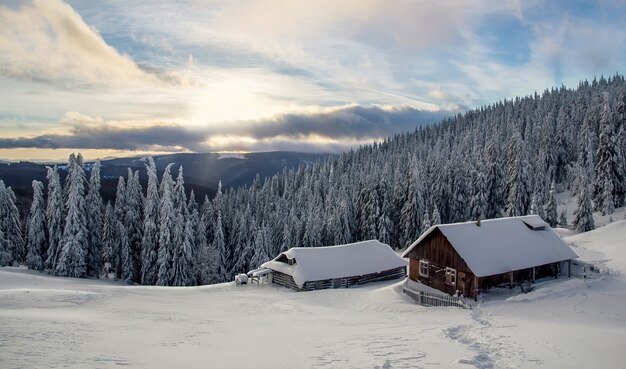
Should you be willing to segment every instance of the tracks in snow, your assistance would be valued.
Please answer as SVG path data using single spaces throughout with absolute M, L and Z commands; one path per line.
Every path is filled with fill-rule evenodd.
M 528 356 L 526 352 L 521 348 L 512 343 L 511 336 L 514 332 L 516 326 L 510 326 L 496 325 L 490 315 L 482 310 L 479 307 L 471 312 L 472 324 L 454 326 L 445 330 L 445 333 L 448 338 L 467 346 L 477 354 L 472 359 L 460 359 L 458 363 L 463 364 L 471 365 L 479 369 L 506 368 L 516 368 L 530 364 L 542 364 L 540 359 Z

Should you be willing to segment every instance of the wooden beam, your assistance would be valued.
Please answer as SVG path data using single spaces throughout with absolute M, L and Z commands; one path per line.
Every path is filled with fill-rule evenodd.
M 572 259 L 568 260 L 568 278 L 571 278 L 571 260 Z
M 509 284 L 509 288 L 512 289 L 513 285 L 513 272 L 509 272 L 510 280 Z
M 477 301 L 478 291 L 478 277 L 476 276 L 474 276 L 474 300 Z

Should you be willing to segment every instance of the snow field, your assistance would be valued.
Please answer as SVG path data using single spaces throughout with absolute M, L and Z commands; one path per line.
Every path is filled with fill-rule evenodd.
M 567 236 L 565 241 L 576 244 L 573 249 L 587 261 L 604 263 L 612 272 L 587 279 L 548 279 L 539 282 L 533 292 L 522 295 L 518 289 L 493 290 L 475 310 L 420 307 L 400 293 L 399 281 L 375 283 L 357 288 L 299 293 L 272 285 L 235 287 L 233 283 L 201 287 L 162 287 L 128 286 L 105 281 L 53 277 L 20 268 L 0 267 L 0 368 L 25 367 L 109 368 L 124 366 L 140 368 L 436 368 L 620 368 L 626 360 L 626 308 L 626 287 L 623 242 L 626 238 L 626 221 L 619 221 L 585 234 Z

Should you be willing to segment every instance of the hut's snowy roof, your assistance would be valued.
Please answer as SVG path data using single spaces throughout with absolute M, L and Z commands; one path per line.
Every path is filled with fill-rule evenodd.
M 292 248 L 282 253 L 272 260 L 262 264 L 262 268 L 268 268 L 292 276 L 297 285 L 302 288 L 305 282 L 364 275 L 388 270 L 408 265 L 407 261 L 403 259 L 387 245 L 375 240 L 371 240 L 349 244 L 333 246 L 304 248 Z M 290 259 L 295 259 L 296 263 L 292 265 L 278 260 L 284 260 L 283 255 Z
M 465 261 L 474 274 L 479 277 L 499 274 L 579 257 L 574 252 L 560 237 L 554 230 L 537 215 L 502 218 L 481 221 L 479 226 L 476 222 L 471 222 L 436 225 L 430 228 L 401 255 L 405 258 L 410 251 L 436 229 L 439 229 L 458 253 Z

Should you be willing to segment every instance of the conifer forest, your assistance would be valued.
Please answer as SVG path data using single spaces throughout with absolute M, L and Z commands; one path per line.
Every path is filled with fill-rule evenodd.
M 574 89 L 561 87 L 485 106 L 321 161 L 266 178 L 257 178 L 252 185 L 218 191 L 214 198 L 197 199 L 193 192 L 186 192 L 183 168 L 172 164 L 159 174 L 151 157 L 146 160 L 147 188 L 141 186 L 137 171 L 129 170 L 126 177 L 120 177 L 114 202 L 104 203 L 100 191 L 100 162 L 84 163 L 81 154 L 71 155 L 66 166 L 49 166 L 46 183 L 34 181 L 32 205 L 26 219 L 20 219 L 13 191 L 0 180 L 0 265 L 23 265 L 59 276 L 87 278 L 111 278 L 144 285 L 181 286 L 208 284 L 232 280 L 235 274 L 244 273 L 292 247 L 312 247 L 347 243 L 375 238 L 401 251 L 433 224 L 537 213 L 552 226 L 560 225 L 585 232 L 594 228 L 592 211 L 612 214 L 616 208 L 624 206 L 626 191 L 626 83 L 622 75 L 582 82 Z M 558 209 L 554 194 L 569 190 L 578 200 L 575 214 L 567 214 Z M 59 171 L 67 171 L 67 179 L 61 184 Z

